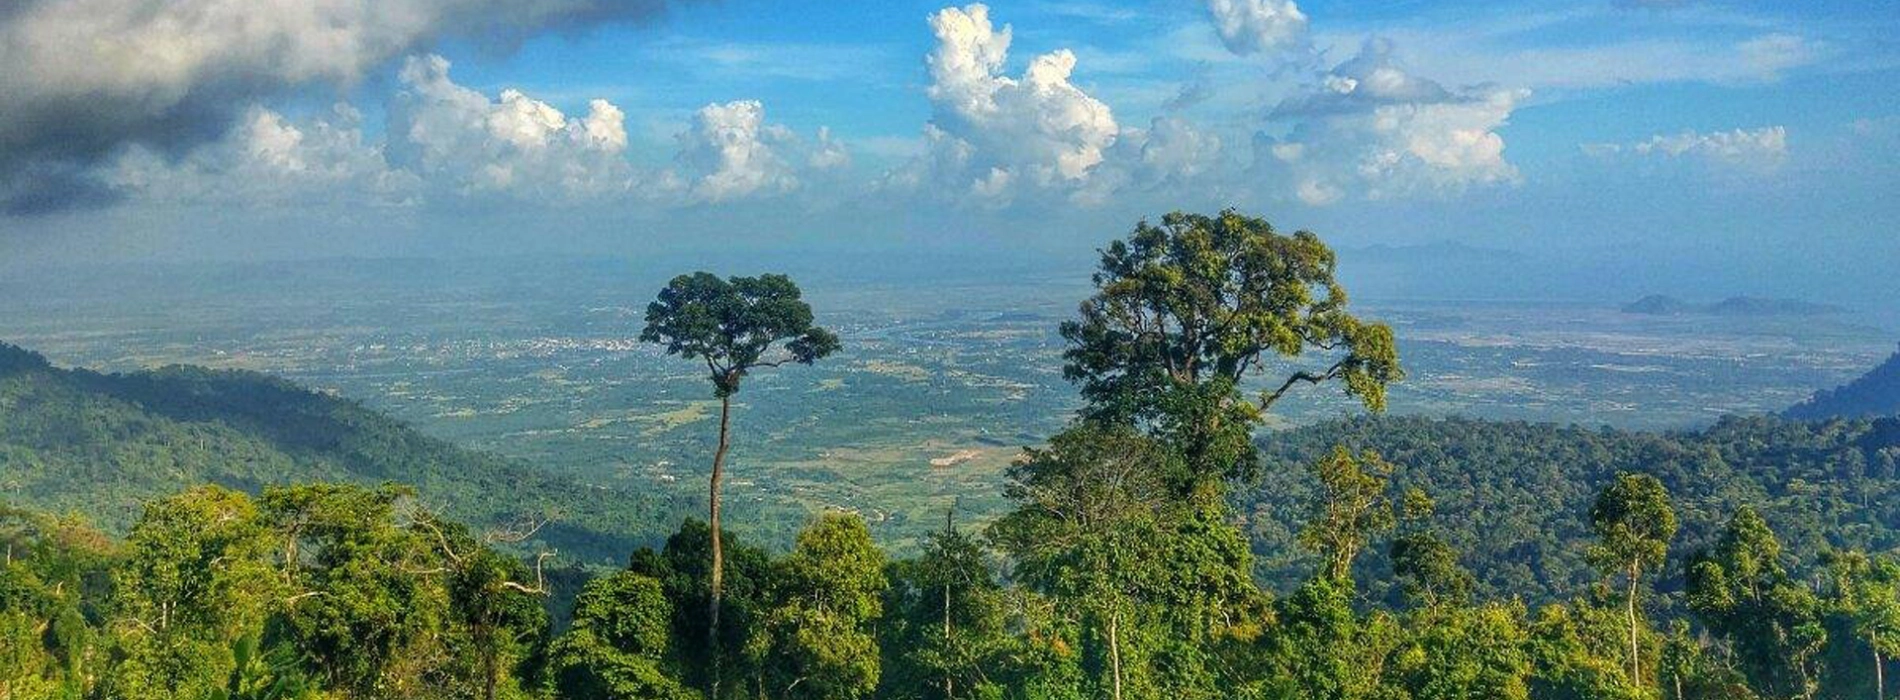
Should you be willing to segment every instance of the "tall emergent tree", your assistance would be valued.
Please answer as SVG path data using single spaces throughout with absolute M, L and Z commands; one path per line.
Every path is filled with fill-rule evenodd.
M 824 513 L 798 534 L 793 551 L 774 565 L 771 608 L 761 622 L 761 633 L 750 638 L 747 654 L 763 672 L 759 696 L 791 700 L 855 700 L 869 696 L 877 687 L 881 669 L 875 629 L 883 615 L 883 595 L 889 585 L 884 573 L 885 557 L 872 541 L 864 521 L 855 514 Z
M 1027 450 L 1023 459 L 1011 468 L 1009 496 L 1020 505 L 990 528 L 990 537 L 1015 560 L 1014 575 L 1023 583 L 1058 600 L 1079 602 L 1084 624 L 1099 636 L 1104 658 L 1101 685 L 1112 700 L 1121 700 L 1129 680 L 1125 667 L 1125 625 L 1134 610 L 1166 575 L 1161 549 L 1166 546 L 1165 521 L 1184 518 L 1159 482 L 1171 455 L 1159 442 L 1126 426 L 1108 426 L 1084 422 L 1053 436 L 1047 448 Z M 1156 692 L 1143 686 L 1137 696 Z
M 1369 450 L 1356 455 L 1344 446 L 1337 446 L 1331 455 L 1318 461 L 1312 467 L 1322 486 L 1322 500 L 1317 504 L 1315 515 L 1299 535 L 1300 545 L 1324 557 L 1323 575 L 1334 582 L 1350 582 L 1353 561 L 1372 537 L 1393 527 L 1395 519 L 1387 493 L 1388 478 L 1393 468 L 1375 452 Z
M 1063 324 L 1060 331 L 1067 341 L 1065 376 L 1081 385 L 1089 419 L 1143 425 L 1187 451 L 1187 481 L 1176 486 L 1190 493 L 1243 474 L 1252 464 L 1251 432 L 1266 410 L 1295 387 L 1338 381 L 1372 411 L 1384 410 L 1386 385 L 1402 377 L 1390 327 L 1362 321 L 1348 312 L 1346 290 L 1335 280 L 1335 255 L 1313 232 L 1277 233 L 1266 220 L 1226 210 L 1215 216 L 1171 212 L 1156 227 L 1143 220 L 1128 237 L 1103 248 L 1094 283 L 1098 292 L 1080 306 L 1080 319 Z M 1262 378 L 1268 382 L 1256 401 L 1241 394 L 1244 381 Z M 1310 351 L 1323 359 L 1299 366 Z
M 1678 525 L 1666 488 L 1654 476 L 1624 472 L 1600 493 L 1591 511 L 1591 522 L 1599 541 L 1589 549 L 1590 558 L 1605 572 L 1619 573 L 1626 578 L 1626 616 L 1629 627 L 1629 662 L 1632 683 L 1640 686 L 1642 682 L 1637 614 L 1640 586 L 1644 576 L 1661 568 Z
M 721 406 L 718 441 L 711 472 L 709 491 L 709 524 L 712 531 L 709 628 L 715 662 L 710 682 L 716 699 L 719 680 L 717 661 L 723 574 L 723 549 L 721 539 L 721 486 L 730 433 L 731 400 L 750 371 L 792 363 L 809 364 L 840 349 L 838 338 L 832 332 L 814 325 L 811 307 L 801 299 L 801 290 L 788 276 L 776 274 L 722 279 L 706 271 L 675 277 L 647 308 L 646 325 L 639 337 L 642 341 L 665 344 L 667 354 L 703 361 Z
M 1843 617 L 1850 632 L 1867 646 L 1872 656 L 1873 679 L 1876 700 L 1885 700 L 1885 668 L 1888 658 L 1900 652 L 1900 561 L 1885 557 L 1871 557 L 1861 551 L 1824 553 L 1830 588 L 1828 602 L 1834 613 Z
M 1726 641 L 1745 679 L 1764 697 L 1814 697 L 1820 672 L 1815 663 L 1828 640 L 1819 599 L 1806 584 L 1790 575 L 1784 565 L 1782 545 L 1764 518 L 1750 506 L 1741 507 L 1714 544 L 1696 555 L 1688 566 L 1686 603 L 1712 634 Z

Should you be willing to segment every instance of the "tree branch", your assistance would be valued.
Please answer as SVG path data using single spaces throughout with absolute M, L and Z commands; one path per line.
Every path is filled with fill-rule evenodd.
M 1347 359 L 1342 359 L 1326 370 L 1323 374 L 1317 375 L 1304 371 L 1299 371 L 1288 377 L 1278 389 L 1264 396 L 1259 409 L 1264 412 L 1296 385 L 1302 382 L 1309 384 L 1317 384 L 1337 378 L 1346 365 Z

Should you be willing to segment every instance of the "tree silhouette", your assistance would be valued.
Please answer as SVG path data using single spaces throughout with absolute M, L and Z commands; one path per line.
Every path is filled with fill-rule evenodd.
M 790 363 L 809 364 L 840 349 L 839 341 L 832 332 L 814 325 L 811 307 L 801 299 L 801 291 L 788 276 L 776 274 L 722 279 L 706 271 L 675 277 L 647 308 L 646 325 L 639 337 L 642 341 L 665 344 L 667 354 L 703 361 L 721 406 L 719 433 L 709 484 L 709 525 L 712 531 L 709 630 L 713 645 L 712 698 L 718 699 L 718 645 L 723 575 L 723 549 L 721 541 L 721 486 L 730 437 L 731 397 L 740 390 L 742 380 L 752 371 Z

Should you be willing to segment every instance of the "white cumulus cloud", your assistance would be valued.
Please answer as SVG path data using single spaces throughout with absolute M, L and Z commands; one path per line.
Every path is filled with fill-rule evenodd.
M 339 204 L 374 206 L 397 206 L 415 203 L 421 182 L 412 174 L 389 167 L 378 144 L 367 142 L 359 125 L 360 116 L 348 105 L 337 105 L 330 114 L 299 123 L 267 108 L 251 107 L 222 140 L 193 151 L 184 158 L 173 160 L 144 147 L 134 147 L 119 158 L 107 178 L 113 185 L 153 202 L 255 205 Z
M 763 104 L 757 101 L 737 101 L 728 103 L 707 105 L 696 112 L 690 127 L 677 136 L 680 149 L 675 159 L 681 170 L 676 174 L 688 195 L 698 201 L 719 202 L 753 195 L 766 196 L 790 192 L 801 187 L 801 174 L 807 170 L 835 168 L 848 164 L 848 155 L 827 130 L 821 130 L 815 147 L 807 146 L 786 126 L 766 122 Z
M 1308 20 L 1292 0 L 1207 0 L 1207 8 L 1223 45 L 1231 52 L 1242 55 L 1288 49 L 1298 46 L 1305 38 Z
M 167 0 L 9 0 L 0 11 L 0 129 L 0 204 L 15 211 L 64 206 L 62 189 L 83 187 L 93 165 L 112 158 L 128 144 L 174 154 L 217 140 L 258 101 L 314 84 L 349 85 L 391 60 L 448 36 L 507 42 L 550 28 L 567 28 L 653 16 L 666 8 L 663 0 Z M 49 189 L 41 176 L 54 173 L 68 181 Z
M 453 82 L 449 63 L 437 55 L 410 57 L 399 74 L 400 89 L 390 103 L 383 143 L 366 140 L 355 110 L 340 106 L 333 115 L 300 121 L 254 106 L 221 138 L 177 158 L 137 145 L 116 160 L 107 181 L 118 190 L 152 202 L 272 205 L 288 203 L 403 205 L 503 196 L 518 202 L 595 205 L 619 201 L 636 206 L 661 207 L 725 202 L 792 192 L 813 176 L 843 170 L 851 161 L 843 143 L 823 128 L 812 142 L 801 139 L 787 127 L 767 122 L 761 102 L 744 100 L 706 106 L 696 112 L 689 127 L 677 134 L 672 167 L 646 170 L 633 165 L 623 110 L 604 100 L 591 100 L 584 114 L 572 115 L 518 90 L 505 89 L 493 98 Z
M 387 130 L 390 161 L 438 185 L 462 194 L 503 193 L 530 199 L 567 199 L 620 192 L 630 188 L 635 173 L 623 154 L 628 144 L 622 110 L 603 100 L 592 100 L 587 115 L 574 119 L 552 106 L 509 88 L 494 99 L 452 82 L 447 60 L 435 55 L 410 58 L 399 73 L 402 89 L 391 105 Z
M 1519 171 L 1504 157 L 1505 142 L 1498 132 L 1528 92 L 1488 85 L 1454 89 L 1408 72 L 1394 59 L 1391 42 L 1376 38 L 1366 42 L 1356 55 L 1324 74 L 1305 92 L 1284 100 L 1269 119 L 1289 126 L 1283 135 L 1262 134 L 1256 138 L 1256 167 L 1286 180 L 1290 192 L 1309 204 L 1324 205 L 1352 195 L 1379 198 L 1451 195 L 1473 186 L 1516 182 Z
M 995 28 L 985 5 L 974 4 L 961 8 L 945 8 L 929 18 L 938 43 L 925 60 L 932 81 L 927 90 L 934 112 L 925 134 L 927 153 L 890 175 L 887 182 L 923 189 L 952 198 L 1001 204 L 1027 192 L 1071 193 L 1085 184 L 1093 169 L 1102 163 L 1120 130 L 1109 107 L 1070 82 L 1077 59 L 1068 49 L 1035 56 L 1019 78 L 1002 74 L 1012 37 L 1010 27 Z
M 1741 169 L 1764 170 L 1776 168 L 1785 162 L 1788 152 L 1785 126 L 1770 126 L 1753 129 L 1738 129 L 1705 133 L 1689 130 L 1673 134 L 1659 134 L 1634 143 L 1587 144 L 1582 147 L 1587 154 L 1606 157 L 1628 156 L 1694 160 L 1708 165 L 1725 169 Z

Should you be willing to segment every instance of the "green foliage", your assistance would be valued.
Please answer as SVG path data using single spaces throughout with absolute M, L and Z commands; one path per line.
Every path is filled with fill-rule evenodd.
M 1589 548 L 1589 555 L 1600 569 L 1610 574 L 1619 573 L 1626 575 L 1632 588 L 1638 584 L 1643 573 L 1660 567 L 1665 561 L 1669 543 L 1678 527 L 1668 493 L 1659 480 L 1650 475 L 1625 472 L 1618 474 L 1612 483 L 1600 493 L 1590 513 L 1591 523 L 1599 542 Z
M 88 679 L 105 663 L 93 622 L 110 599 L 109 570 L 117 554 L 105 537 L 79 520 L 52 517 L 0 505 L 0 544 L 5 550 L 4 564 L 0 564 L 0 696 L 12 691 L 20 697 L 74 698 L 80 695 Z
M 117 600 L 109 616 L 117 630 L 115 655 L 120 659 L 107 681 L 112 696 L 128 698 L 165 698 L 203 695 L 223 686 L 237 664 L 232 652 L 240 639 L 261 634 L 267 613 L 284 591 L 268 560 L 272 542 L 265 519 L 253 501 L 243 494 L 218 487 L 206 487 L 152 503 L 125 543 L 124 561 L 113 572 Z
M 1403 630 L 1395 619 L 1384 613 L 1367 616 L 1357 615 L 1351 606 L 1352 582 L 1323 576 L 1314 578 L 1274 605 L 1273 623 L 1262 637 L 1265 671 L 1253 692 L 1266 698 L 1312 698 L 1318 700 L 1350 700 L 1389 697 L 1395 690 L 1385 672 L 1385 661 L 1401 648 Z
M 1267 221 L 1226 210 L 1215 216 L 1171 212 L 1156 226 L 1141 221 L 1130 235 L 1103 248 L 1094 282 L 1097 292 L 1080 306 L 1080 318 L 1059 328 L 1068 345 L 1064 375 L 1080 385 L 1089 419 L 1114 423 L 1149 424 L 1180 448 L 1197 481 L 1188 488 L 1204 488 L 1200 480 L 1246 477 L 1254 463 L 1246 438 L 1268 408 L 1296 385 L 1338 382 L 1372 411 L 1384 409 L 1386 385 L 1402 377 L 1390 328 L 1361 321 L 1346 311 L 1346 291 L 1334 278 L 1335 256 L 1312 232 L 1279 235 Z M 1322 368 L 1290 369 L 1252 404 L 1238 395 L 1243 383 L 1273 371 L 1275 362 L 1296 363 L 1310 352 L 1324 354 Z
M 590 561 L 617 561 L 638 542 L 631 533 L 645 532 L 665 506 L 652 496 L 580 484 L 530 465 L 469 451 L 427 436 L 355 402 L 254 373 L 177 367 L 121 375 L 54 369 L 27 351 L 0 343 L 0 356 L 13 357 L 0 372 L 0 488 L 22 505 L 89 514 L 108 531 L 120 535 L 140 516 L 140 503 L 206 483 L 255 494 L 272 485 L 324 481 L 373 485 L 395 480 L 412 485 L 422 497 L 449 504 L 449 514 L 483 525 L 509 523 L 529 514 L 560 515 L 540 536 L 571 556 Z
M 1739 511 L 1713 547 L 1698 554 L 1689 567 L 1688 604 L 1702 623 L 1728 643 L 1743 675 L 1768 697 L 1811 697 L 1821 680 L 1817 659 L 1827 639 L 1820 601 L 1810 590 L 1786 574 L 1780 542 L 1758 513 L 1749 507 Z
M 887 696 L 939 700 L 997 697 L 1006 689 L 999 679 L 1007 678 L 1017 646 L 1008 631 L 1007 597 L 980 542 L 949 526 L 930 536 L 919 559 L 891 562 L 885 575 L 890 585 L 884 600 L 885 621 L 880 630 L 880 646 L 883 652 L 880 694 Z
M 1900 651 L 1900 562 L 1891 557 L 1871 557 L 1862 552 L 1829 552 L 1824 559 L 1827 582 L 1823 600 L 1831 620 L 1830 643 L 1834 653 L 1828 655 L 1827 670 L 1835 677 L 1858 677 L 1860 686 L 1871 686 L 1876 697 L 1884 697 L 1886 668 Z M 1853 671 L 1869 667 L 1873 672 L 1862 675 Z M 1830 685 L 1846 685 L 1838 681 Z
M 1651 697 L 1651 692 L 1631 680 L 1627 658 L 1627 629 L 1623 609 L 1607 600 L 1607 594 L 1599 591 L 1589 597 L 1544 607 L 1529 625 L 1532 662 L 1537 671 L 1530 684 L 1531 697 L 1554 700 L 1639 700 Z
M 1375 452 L 1366 451 L 1357 455 L 1340 446 L 1329 456 L 1316 462 L 1312 468 L 1320 484 L 1322 496 L 1314 516 L 1300 533 L 1299 540 L 1302 546 L 1321 555 L 1325 563 L 1322 573 L 1332 580 L 1350 582 L 1352 563 L 1372 536 L 1391 529 L 1396 522 L 1387 493 L 1387 479 L 1393 468 Z
M 0 698 L 614 699 L 709 700 L 1312 699 L 1324 700 L 1838 698 L 1880 695 L 1888 656 L 1900 650 L 1900 564 L 1879 552 L 1896 548 L 1900 422 L 1727 419 L 1706 431 L 1653 436 L 1547 426 L 1405 419 L 1343 421 L 1252 441 L 1267 409 L 1294 386 L 1334 382 L 1375 413 L 1399 372 L 1391 330 L 1347 315 L 1331 252 L 1310 232 L 1279 236 L 1266 222 L 1227 211 L 1215 218 L 1175 213 L 1104 249 L 1096 294 L 1064 328 L 1068 378 L 1082 385 L 1084 417 L 1011 468 L 1006 493 L 1016 506 L 977 540 L 946 526 L 915 560 L 889 561 L 858 516 L 831 512 L 813 519 L 781 557 L 720 532 L 717 477 L 727 443 L 723 416 L 710 525 L 687 520 L 661 550 L 639 549 L 620 572 L 567 569 L 572 610 L 563 629 L 550 618 L 545 521 L 486 531 L 550 493 L 591 523 L 610 522 L 602 495 L 428 440 L 362 408 L 249 374 L 177 369 L 118 377 L 54 370 L 35 354 L 0 345 L 0 466 L 23 499 L 92 505 L 151 497 L 120 545 L 75 520 L 0 506 Z M 822 358 L 839 348 L 785 276 L 722 279 L 703 273 L 676 278 L 650 307 L 642 338 L 704 364 L 725 408 L 751 370 Z M 1242 497 L 1252 548 L 1228 497 L 1259 454 L 1268 460 L 1265 483 Z M 1272 363 L 1296 367 L 1311 352 L 1325 368 L 1292 370 L 1254 402 L 1239 393 Z M 473 527 L 420 505 L 442 495 L 464 495 Z M 1640 600 L 1649 578 L 1660 577 L 1659 632 Z M 598 554 L 605 539 L 570 529 L 559 536 Z M 1698 553 L 1678 567 L 1670 546 L 1678 537 Z M 1253 578 L 1259 554 L 1267 582 L 1287 593 L 1276 599 Z M 541 551 L 526 562 L 507 547 Z
M 408 491 L 390 487 L 373 490 L 333 484 L 267 488 L 262 500 L 282 538 L 283 574 L 294 590 L 281 617 L 282 634 L 309 653 L 314 673 L 330 687 L 368 695 L 381 688 L 404 683 L 402 661 L 431 644 L 427 636 L 447 612 L 446 592 L 432 580 L 409 572 L 439 567 L 432 538 L 396 523 L 395 508 Z
M 594 579 L 586 584 L 576 601 L 571 629 L 554 643 L 550 655 L 553 690 L 557 697 L 578 700 L 686 700 L 699 695 L 687 690 L 664 668 L 672 660 L 670 645 L 673 611 L 658 580 L 629 570 Z
M 1090 698 L 1363 698 L 1385 700 L 1476 698 L 1858 698 L 1872 695 L 1891 647 L 1900 593 L 1900 566 L 1889 557 L 1844 551 L 1828 555 L 1818 595 L 1793 575 L 1778 540 L 1758 513 L 1741 509 L 1716 543 L 1695 557 L 1685 601 L 1699 627 L 1678 616 L 1660 633 L 1638 617 L 1639 679 L 1628 662 L 1627 599 L 1604 584 L 1528 618 L 1520 603 L 1467 600 L 1457 554 L 1426 526 L 1430 499 L 1407 493 L 1393 559 L 1413 605 L 1395 612 L 1356 595 L 1353 581 L 1321 571 L 1282 599 L 1269 600 L 1246 578 L 1247 547 L 1221 512 L 1168 497 L 1137 499 L 1131 485 L 1167 491 L 1134 465 L 1168 455 L 1155 440 L 1130 429 L 1085 425 L 1029 456 L 1019 480 L 1024 507 L 992 529 L 1016 585 L 1004 585 L 980 542 L 947 527 L 918 559 L 888 562 L 857 517 L 833 513 L 816 519 L 782 558 L 733 542 L 734 575 L 730 697 L 919 699 Z M 269 490 L 261 501 L 215 486 L 155 501 L 124 544 L 116 547 L 78 523 L 14 509 L 0 514 L 0 539 L 13 555 L 0 570 L 0 690 L 20 698 L 644 698 L 686 700 L 704 697 L 686 681 L 707 663 L 687 650 L 705 648 L 706 526 L 688 521 L 665 550 L 637 552 L 629 568 L 581 584 L 566 630 L 550 640 L 539 569 L 485 544 L 507 535 L 478 534 L 416 506 L 405 488 L 312 484 Z
M 760 681 L 763 691 L 775 697 L 843 700 L 868 697 L 878 684 L 880 668 L 874 625 L 881 616 L 886 587 L 884 554 L 873 544 L 862 520 L 854 515 L 826 513 L 800 533 L 794 550 L 774 567 L 771 606 L 761 620 L 761 633 L 753 637 L 746 651 L 763 671 Z
M 225 686 L 213 689 L 207 697 L 211 700 L 295 700 L 312 697 L 314 692 L 303 677 L 290 650 L 285 647 L 276 647 L 266 651 L 260 649 L 260 643 L 257 637 L 244 637 L 235 642 L 232 649 L 233 670 Z
M 1450 700 L 1468 698 L 1485 698 L 1503 700 L 1529 700 L 1533 668 L 1523 610 L 1520 606 L 1491 604 L 1477 607 L 1450 605 L 1415 614 L 1402 621 L 1410 632 L 1407 641 L 1393 654 L 1391 674 L 1414 700 Z
M 1641 645 L 1642 626 L 1639 620 L 1641 590 L 1645 573 L 1661 566 L 1665 560 L 1670 539 L 1675 535 L 1678 526 L 1668 494 L 1661 482 L 1652 476 L 1622 472 L 1599 494 L 1591 511 L 1592 527 L 1599 540 L 1587 551 L 1594 564 L 1607 575 L 1622 575 L 1625 580 L 1625 605 L 1629 647 L 1628 661 L 1634 681 L 1640 685 L 1642 681 Z
M 1262 481 L 1237 495 L 1264 582 L 1272 590 L 1287 591 L 1301 584 L 1318 562 L 1295 545 L 1321 489 L 1306 468 L 1342 445 L 1354 450 L 1374 450 L 1393 465 L 1392 489 L 1428 492 L 1439 505 L 1429 519 L 1430 528 L 1458 553 L 1475 577 L 1480 598 L 1521 598 L 1535 608 L 1580 596 L 1603 578 L 1587 554 L 1595 536 L 1589 516 L 1593 499 L 1623 471 L 1654 476 L 1668 490 L 1679 527 L 1664 565 L 1646 568 L 1660 591 L 1680 591 L 1689 555 L 1714 543 L 1731 516 L 1742 506 L 1753 506 L 1775 529 L 1799 567 L 1813 567 L 1821 553 L 1832 549 L 1883 552 L 1900 548 L 1900 419 L 1845 420 L 1811 424 L 1766 417 L 1723 419 L 1705 430 L 1655 433 L 1469 419 L 1371 416 L 1339 420 L 1262 436 Z M 1375 601 L 1396 602 L 1396 591 L 1382 576 L 1390 569 L 1388 542 L 1376 537 L 1355 565 L 1355 575 Z
M 813 313 L 796 284 L 787 276 L 775 274 L 722 279 L 706 271 L 675 277 L 648 307 L 640 340 L 665 344 L 667 353 L 705 362 L 717 396 L 724 397 L 738 391 L 741 378 L 757 367 L 780 365 L 784 361 L 809 364 L 840 349 L 837 335 L 813 324 Z M 777 343 L 785 342 L 786 360 L 767 360 L 765 354 Z
M 707 633 L 711 562 L 710 558 L 711 530 L 703 521 L 687 519 L 660 551 L 645 549 L 633 553 L 628 570 L 658 579 L 672 610 L 672 646 L 683 681 L 689 688 L 707 687 L 714 660 Z M 724 601 L 719 625 L 718 664 L 735 677 L 756 679 L 760 674 L 743 652 L 760 626 L 759 620 L 769 608 L 768 589 L 771 579 L 771 561 L 764 550 L 746 544 L 730 531 L 721 532 L 725 555 Z M 751 697 L 744 684 L 733 683 L 721 687 L 733 697 Z

